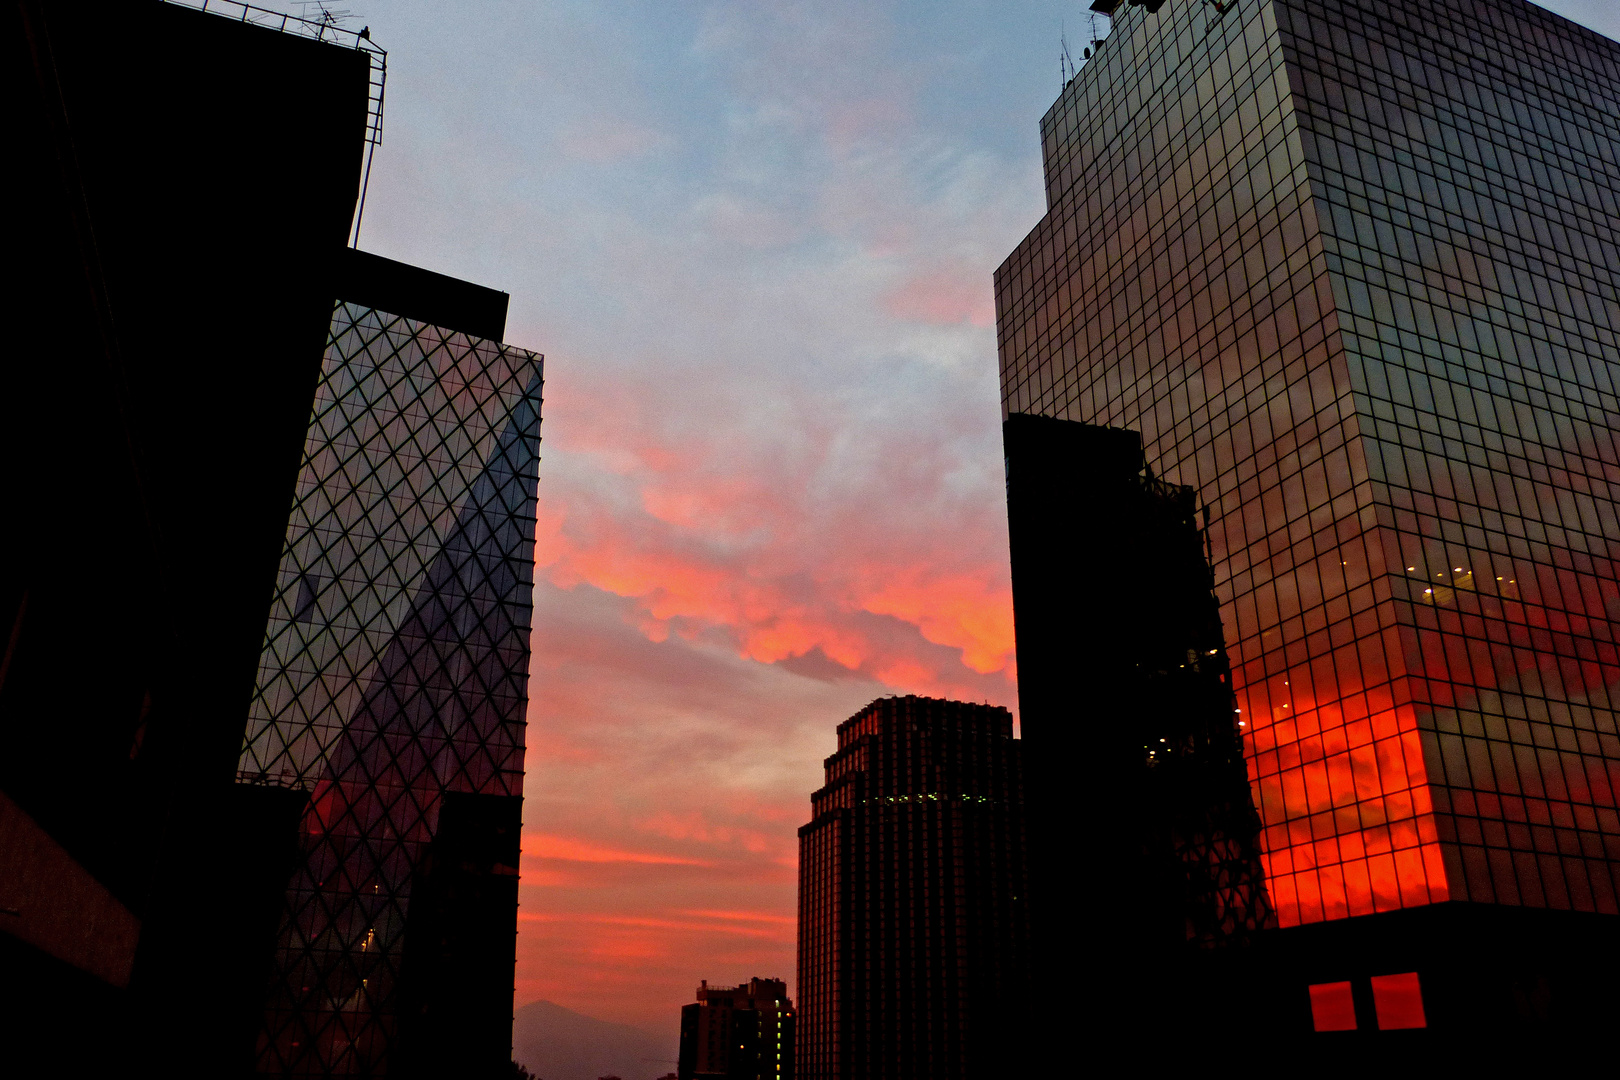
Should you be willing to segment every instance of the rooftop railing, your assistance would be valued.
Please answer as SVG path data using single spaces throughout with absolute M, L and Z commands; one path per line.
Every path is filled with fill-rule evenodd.
M 336 15 L 322 7 L 319 18 L 312 18 L 261 8 L 234 0 L 163 0 L 168 3 L 220 16 L 229 19 L 348 48 L 367 54 L 369 63 L 368 108 L 365 157 L 362 183 L 351 244 L 357 245 L 373 153 L 382 140 L 387 52 L 370 39 L 368 26 L 356 32 L 341 25 Z

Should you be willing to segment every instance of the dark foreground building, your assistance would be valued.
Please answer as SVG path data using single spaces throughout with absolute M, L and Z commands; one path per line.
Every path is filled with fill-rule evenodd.
M 1261 932 L 1219 994 L 1194 995 L 1192 1012 L 1260 1025 L 1280 1034 L 1364 1042 L 1379 1054 L 1399 1045 L 1489 1048 L 1523 1037 L 1555 1048 L 1603 1027 L 1618 1006 L 1608 972 L 1620 958 L 1620 732 L 1617 728 L 1620 522 L 1619 260 L 1612 240 L 1620 217 L 1620 45 L 1518 0 L 1437 0 L 1433 2 L 1246 0 L 1220 6 L 1172 0 L 1155 10 L 1119 5 L 1111 35 L 1041 122 L 1049 213 L 995 275 L 1009 463 L 1017 491 L 1020 413 L 1137 430 L 1154 475 L 1193 489 L 1212 517 L 1206 530 L 1259 826 L 1265 889 L 1280 927 Z M 1059 751 L 1063 729 L 1117 723 L 1089 706 L 1099 688 L 1077 685 L 1069 707 L 1042 691 L 1022 696 L 1022 721 L 1035 760 Z M 1089 898 L 1113 885 L 1088 859 L 1090 830 L 1050 836 L 1038 857 L 1085 868 L 1071 895 Z M 1118 616 L 1091 603 L 1107 565 L 1055 569 L 1071 596 L 1075 625 Z M 1032 816 L 1060 812 L 1070 790 L 1032 791 Z M 1027 603 L 1019 602 L 1020 675 L 1032 644 Z
M 1048 813 L 1030 817 L 1031 850 L 1082 856 L 1033 860 L 1036 925 L 1058 928 L 1110 994 L 1092 1010 L 1119 1011 L 1115 1026 L 1148 1016 L 1162 975 L 1151 959 L 1170 960 L 1186 947 L 1222 947 L 1245 942 L 1275 921 L 1262 882 L 1258 819 L 1252 803 L 1219 614 L 1192 489 L 1159 482 L 1145 466 L 1140 438 L 1133 432 L 1019 414 L 1006 422 L 1007 482 L 1021 705 L 1028 739 L 1043 752 L 1024 762 L 1029 792 L 1039 792 Z M 1109 822 L 1077 841 L 1076 821 Z M 1109 882 L 1106 888 L 1085 888 L 1087 876 Z
M 0 671 L 0 1017 L 8 1045 L 62 1054 L 61 1072 L 138 1067 L 166 1075 L 385 1073 L 407 1059 L 433 1068 L 442 1031 L 458 1032 L 470 1068 L 508 1060 L 522 706 L 540 360 L 502 344 L 506 296 L 349 249 L 367 149 L 378 136 L 383 51 L 360 35 L 232 4 L 227 18 L 172 4 L 39 1 L 10 7 L 3 25 L 19 199 L 7 233 L 20 273 L 1 396 L 7 527 L 0 531 L 5 656 Z M 295 1013 L 316 1036 L 304 1058 L 276 1057 L 274 1039 Z M 413 946 L 402 987 L 369 969 L 348 985 L 357 949 L 386 973 L 401 968 L 403 925 Z M 327 1013 L 342 1014 L 351 1046 L 328 1034 Z
M 275 809 L 231 783 L 335 289 L 335 274 L 355 213 L 367 136 L 371 55 L 354 42 L 318 41 L 166 4 L 41 2 L 9 4 L 3 17 L 13 208 L 5 226 L 13 271 L 0 407 L 4 660 L 0 664 L 0 907 L 1 995 L 7 1046 L 49 1048 L 88 1069 L 144 1057 L 174 1075 L 247 1062 L 269 937 L 255 920 L 268 889 L 265 846 L 283 825 Z
M 735 987 L 710 987 L 705 980 L 696 991 L 696 1002 L 682 1007 L 678 1080 L 793 1080 L 796 1015 L 783 980 L 754 978 Z
M 800 884 L 798 956 L 799 1022 L 797 1065 L 801 1079 L 982 1077 L 1004 1074 L 1010 1048 L 1021 1035 L 1011 1020 L 1024 1018 L 1026 919 L 1022 763 L 1009 712 L 1000 707 L 909 696 L 877 700 L 838 727 L 838 750 L 825 761 L 827 784 L 812 795 L 812 821 L 800 829 Z

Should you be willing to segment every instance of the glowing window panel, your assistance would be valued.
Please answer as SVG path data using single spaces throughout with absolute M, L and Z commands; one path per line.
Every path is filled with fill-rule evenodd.
M 1378 1028 L 1384 1030 L 1422 1028 L 1427 1027 L 1418 972 L 1373 976 L 1371 982 Z
M 1356 1030 L 1357 1026 L 1351 983 L 1347 981 L 1309 985 L 1314 1030 L 1319 1032 Z

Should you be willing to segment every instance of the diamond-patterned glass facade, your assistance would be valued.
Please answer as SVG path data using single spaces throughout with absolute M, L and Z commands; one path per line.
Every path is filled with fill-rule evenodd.
M 542 357 L 520 349 L 344 302 L 334 312 L 240 761 L 239 781 L 306 790 L 296 869 L 288 887 L 258 1052 L 261 1072 L 301 1076 L 384 1074 L 397 1050 L 410 897 L 448 796 L 492 796 L 516 806 L 522 783 L 542 376 Z

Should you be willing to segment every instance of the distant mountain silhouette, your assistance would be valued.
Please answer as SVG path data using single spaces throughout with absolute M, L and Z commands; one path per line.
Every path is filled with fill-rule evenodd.
M 678 1016 L 672 1017 L 669 1035 L 662 1037 L 628 1025 L 603 1021 L 578 1013 L 543 999 L 517 1009 L 514 1026 L 514 1058 L 542 1080 L 593 1080 L 613 1076 L 629 1080 L 650 1080 L 674 1072 L 678 1046 Z

